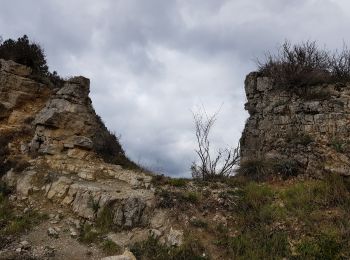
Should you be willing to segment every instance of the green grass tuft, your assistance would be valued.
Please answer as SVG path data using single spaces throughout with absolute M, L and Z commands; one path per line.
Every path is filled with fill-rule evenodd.
M 114 242 L 111 240 L 108 239 L 101 243 L 101 248 L 105 254 L 110 255 L 114 255 L 122 253 L 122 248 Z

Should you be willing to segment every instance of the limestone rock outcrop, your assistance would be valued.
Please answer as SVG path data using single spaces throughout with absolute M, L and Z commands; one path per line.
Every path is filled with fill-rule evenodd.
M 350 117 L 350 85 L 340 83 L 319 85 L 296 89 L 286 89 L 282 87 L 275 86 L 270 78 L 260 77 L 258 73 L 254 72 L 246 76 L 245 87 L 247 102 L 244 108 L 250 113 L 241 140 L 241 161 L 259 158 L 271 159 L 277 161 L 293 161 L 301 167 L 304 173 L 313 176 L 322 176 L 327 173 L 331 172 L 343 175 L 350 175 L 350 133 L 349 129 Z
M 102 214 L 110 214 L 115 229 L 128 230 L 137 227 L 147 227 L 152 220 L 155 201 L 154 191 L 151 184 L 151 176 L 139 170 L 126 169 L 119 165 L 107 163 L 99 153 L 99 149 L 103 148 L 106 143 L 111 147 L 116 147 L 108 156 L 124 156 L 120 144 L 114 139 L 103 140 L 110 135 L 100 118 L 96 115 L 89 97 L 90 87 L 89 79 L 79 76 L 67 80 L 61 88 L 49 86 L 42 80 L 35 79 L 31 74 L 31 69 L 11 61 L 0 60 L 0 134 L 8 139 L 2 141 L 7 144 L 8 152 L 6 161 L 11 161 L 12 165 L 7 172 L 1 172 L 0 177 L 22 197 L 37 197 L 51 202 L 55 205 L 69 209 L 73 214 L 87 221 L 94 221 Z M 112 154 L 118 150 L 122 154 Z
M 0 59 L 0 120 L 7 119 L 9 124 L 23 124 L 26 120 L 28 121 L 36 114 L 50 94 L 51 90 L 49 88 L 45 88 L 43 84 L 30 78 L 31 69 L 25 66 L 16 63 L 12 61 L 7 61 Z

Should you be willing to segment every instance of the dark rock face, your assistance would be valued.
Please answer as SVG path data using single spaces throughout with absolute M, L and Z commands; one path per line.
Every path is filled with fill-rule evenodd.
M 260 76 L 254 72 L 246 76 L 245 89 L 248 102 L 244 105 L 250 116 L 245 127 L 241 140 L 241 151 L 242 161 L 251 159 L 262 158 L 277 160 L 293 160 L 298 163 L 306 174 L 313 176 L 319 176 L 331 171 L 343 175 L 350 175 L 350 133 L 349 129 L 350 117 L 350 85 L 335 84 L 311 86 L 300 89 L 285 89 L 275 86 L 269 78 Z

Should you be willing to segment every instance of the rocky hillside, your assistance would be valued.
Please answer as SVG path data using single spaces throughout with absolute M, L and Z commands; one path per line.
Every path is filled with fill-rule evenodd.
M 327 145 L 333 130 L 345 139 L 347 133 L 340 125 L 347 117 L 346 113 L 340 113 L 340 101 L 346 102 L 347 88 L 334 85 L 323 89 L 331 92 L 327 100 L 315 100 L 303 103 L 301 97 L 271 89 L 269 78 L 260 78 L 254 73 L 247 76 L 246 85 L 248 100 L 247 107 L 251 115 L 242 138 L 242 160 L 251 162 L 248 166 L 242 163 L 238 174 L 234 177 L 217 179 L 211 181 L 180 179 L 174 179 L 145 172 L 128 160 L 116 138 L 108 131 L 94 111 L 89 96 L 89 80 L 83 77 L 74 77 L 58 85 L 41 78 L 34 77 L 30 68 L 13 62 L 0 60 L 0 259 L 109 259 L 140 260 L 259 259 L 350 259 L 350 253 L 350 181 L 337 173 L 338 165 L 346 154 L 346 145 Z M 320 165 L 331 173 L 322 179 L 289 176 L 284 180 L 277 178 L 252 181 L 253 177 L 264 173 L 265 164 L 251 158 L 276 155 L 283 164 L 286 159 L 297 161 L 311 171 L 311 165 Z M 310 124 L 302 123 L 296 129 L 297 143 L 286 141 L 287 133 L 295 125 L 293 120 L 310 118 L 314 121 L 320 116 L 324 118 L 322 122 Z M 326 132 L 311 130 L 325 128 Z M 241 169 L 246 170 L 249 174 L 241 174 Z M 334 168 L 325 168 L 326 163 Z
M 64 82 L 60 89 L 31 78 L 31 69 L 11 61 L 0 60 L 0 106 L 1 110 L 0 135 L 2 145 L 1 150 L 1 176 L 9 190 L 14 191 L 12 199 L 22 203 L 26 209 L 41 210 L 48 214 L 56 214 L 59 208 L 84 221 L 95 221 L 102 214 L 109 214 L 114 228 L 120 230 L 148 226 L 154 214 L 154 192 L 150 186 L 151 177 L 140 171 L 135 164 L 128 160 L 116 138 L 110 134 L 93 109 L 89 95 L 89 80 L 83 77 L 74 77 Z M 50 202 L 50 208 L 46 212 L 44 204 Z
M 250 115 L 245 127 L 241 140 L 241 161 L 253 160 L 257 158 L 279 162 L 281 168 L 297 168 L 294 170 L 314 177 L 331 173 L 346 175 L 350 175 L 350 133 L 348 129 L 350 108 L 350 88 L 348 84 L 342 83 L 328 83 L 291 89 L 276 86 L 271 78 L 262 76 L 256 72 L 248 75 L 245 81 L 245 87 L 247 99 L 246 108 Z

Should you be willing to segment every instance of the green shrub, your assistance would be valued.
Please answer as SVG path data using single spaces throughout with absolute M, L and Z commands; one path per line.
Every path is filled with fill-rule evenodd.
M 79 234 L 79 241 L 88 244 L 95 243 L 99 241 L 100 240 L 100 236 L 99 232 L 94 229 L 93 228 L 92 226 L 88 224 L 84 224 L 81 228 Z
M 109 206 L 105 206 L 102 210 L 98 215 L 96 221 L 96 227 L 103 232 L 108 232 L 112 230 L 116 230 L 113 220 L 114 215 L 113 212 Z
M 162 260 L 166 259 L 173 260 L 204 260 L 210 257 L 206 256 L 204 247 L 199 243 L 198 239 L 193 238 L 193 237 L 185 239 L 184 243 L 179 247 L 171 247 L 161 244 L 158 239 L 153 237 L 149 237 L 146 241 L 134 244 L 131 248 L 131 250 L 137 259 L 144 260 Z
M 18 235 L 30 229 L 34 226 L 39 224 L 42 220 L 46 219 L 46 215 L 40 214 L 36 211 L 31 210 L 25 213 L 19 215 L 15 213 L 15 208 L 10 203 L 6 197 L 2 194 L 0 194 L 0 236 Z
M 268 161 L 265 159 L 252 159 L 250 160 L 246 160 L 242 162 L 241 162 L 240 166 L 237 170 L 237 174 L 246 178 L 250 180 L 259 181 L 266 180 L 268 176 L 272 173 L 273 169 L 273 165 Z
M 184 178 L 173 178 L 167 177 L 162 174 L 157 174 L 152 176 L 152 184 L 156 186 L 161 186 L 168 185 L 176 187 L 184 187 L 188 184 L 187 183 L 188 180 Z
M 284 178 L 292 177 L 293 176 L 297 176 L 300 172 L 300 167 L 298 162 L 294 160 L 283 160 L 279 161 L 276 161 L 274 165 L 275 171 L 276 172 L 282 176 Z
M 199 193 L 195 192 L 185 191 L 187 192 L 176 192 L 168 191 L 163 189 L 157 192 L 159 199 L 157 203 L 157 207 L 162 208 L 172 208 L 176 206 L 186 207 L 190 204 L 196 204 L 200 202 L 201 196 Z
M 97 128 L 93 137 L 92 136 L 93 146 L 93 150 L 99 155 L 100 155 L 105 162 L 120 165 L 124 168 L 135 170 L 142 170 L 142 168 L 128 158 L 125 153 L 116 135 L 108 130 L 105 126 L 101 118 L 96 114 L 97 125 L 98 123 L 98 130 Z
M 195 204 L 199 202 L 200 200 L 200 194 L 196 192 L 184 192 L 186 193 L 181 193 L 180 199 L 182 200 L 180 201 L 189 202 Z
M 338 238 L 333 235 L 321 233 L 313 237 L 309 237 L 305 238 L 298 244 L 297 249 L 298 256 L 297 259 L 322 259 L 326 260 L 341 259 L 345 259 L 341 256 L 342 244 Z
M 231 239 L 230 243 L 231 256 L 235 259 L 282 259 L 290 255 L 290 251 L 289 246 L 287 233 L 282 231 L 268 232 L 262 228 L 261 230 L 254 232 L 249 231 L 241 234 Z
M 122 248 L 116 244 L 116 243 L 111 240 L 107 239 L 101 245 L 101 249 L 102 247 L 103 252 L 109 255 L 114 255 L 122 253 Z

